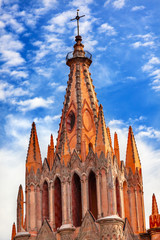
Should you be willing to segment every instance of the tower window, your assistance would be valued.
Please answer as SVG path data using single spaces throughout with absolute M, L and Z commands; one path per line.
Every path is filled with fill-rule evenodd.
M 71 132 L 75 124 L 75 113 L 74 115 L 73 111 L 71 111 L 68 116 L 67 119 L 66 123 L 68 132 Z

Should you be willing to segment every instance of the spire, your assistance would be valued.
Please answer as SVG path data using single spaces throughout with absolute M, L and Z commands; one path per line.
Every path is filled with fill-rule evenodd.
M 119 167 L 120 167 L 120 163 L 121 165 L 120 160 L 119 146 L 117 133 L 115 131 L 114 138 L 114 153 L 117 159 Z
M 135 174 L 136 168 L 138 168 L 138 169 L 141 174 L 141 165 L 138 152 L 137 148 L 136 143 L 133 132 L 131 125 L 129 128 L 128 137 L 127 147 L 126 156 L 126 167 L 131 168 L 133 173 Z
M 107 128 L 107 132 L 110 144 L 112 152 L 113 152 L 112 141 L 110 132 L 110 128 L 108 126 Z
M 91 54 L 86 51 L 84 51 L 84 47 L 82 43 L 82 39 L 79 35 L 75 37 L 76 43 L 74 46 L 74 51 L 67 54 L 66 60 L 66 64 L 70 67 L 69 79 L 67 83 L 66 93 L 63 107 L 61 120 L 59 128 L 56 149 L 56 154 L 57 152 L 61 158 L 62 154 L 64 159 L 64 149 L 66 150 L 66 147 L 64 148 L 64 144 L 68 145 L 66 153 L 68 155 L 69 150 L 71 154 L 75 149 L 79 155 L 84 160 L 89 150 L 89 144 L 95 146 L 96 131 L 98 119 L 98 113 L 99 109 L 98 102 L 92 81 L 90 72 L 89 71 L 89 67 L 92 62 L 92 58 Z M 83 153 L 84 150 L 87 153 Z M 63 137 L 65 133 L 65 138 Z
M 160 228 L 160 215 L 158 211 L 158 208 L 156 199 L 155 194 L 153 194 L 152 199 L 152 213 L 149 218 L 150 226 L 150 228 Z
M 54 159 L 54 147 L 53 136 L 51 133 L 50 144 L 49 146 L 48 144 L 48 147 L 47 160 L 51 171 L 53 165 Z
M 156 198 L 154 193 L 153 195 L 152 198 L 152 215 L 158 215 L 159 214 L 158 209 Z
M 22 185 L 20 185 L 19 188 L 17 199 L 17 232 L 21 232 L 21 230 L 23 227 L 23 209 L 24 211 L 23 204 L 23 192 Z
M 30 137 L 30 140 L 28 150 L 26 162 L 26 167 L 29 173 L 31 168 L 32 166 L 34 171 L 36 174 L 38 167 L 41 171 L 42 163 L 41 156 L 38 140 L 36 129 L 36 126 L 34 122 L 33 121 L 32 126 Z
M 14 238 L 16 235 L 16 227 L 14 222 L 12 226 L 12 231 L 11 240 L 14 240 Z
M 99 158 L 100 155 L 102 150 L 104 152 L 105 156 L 107 155 L 108 151 L 111 151 L 111 147 L 109 139 L 107 132 L 106 125 L 105 126 L 105 121 L 103 112 L 103 108 L 101 104 L 100 104 L 99 108 L 98 121 L 98 125 L 96 139 L 96 151 L 98 155 Z

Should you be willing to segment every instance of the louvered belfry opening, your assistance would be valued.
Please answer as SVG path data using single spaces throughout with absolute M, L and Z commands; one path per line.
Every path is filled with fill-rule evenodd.
M 118 215 L 121 217 L 121 206 L 120 193 L 120 188 L 118 179 L 116 177 L 116 196 L 117 210 Z
M 48 187 L 48 183 L 45 181 L 43 185 L 42 200 L 42 216 L 43 220 L 45 219 L 49 219 L 49 194 Z
M 61 191 L 61 182 L 59 178 L 57 177 L 54 183 L 54 202 L 55 218 L 55 227 L 56 229 L 60 227 L 62 224 L 62 206 Z
M 97 194 L 96 179 L 95 173 L 92 170 L 89 175 L 88 182 L 89 198 L 89 209 L 94 216 L 96 220 L 97 218 L 98 213 L 97 208 Z
M 82 210 L 81 193 L 81 183 L 80 178 L 75 172 L 72 178 L 72 213 L 73 225 L 76 227 L 81 226 L 82 214 Z

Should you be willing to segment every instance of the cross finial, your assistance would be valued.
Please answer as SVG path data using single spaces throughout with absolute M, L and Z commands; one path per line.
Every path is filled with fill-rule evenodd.
M 72 20 L 70 21 L 77 20 L 77 36 L 79 36 L 79 19 L 85 16 L 86 15 L 79 16 L 79 9 L 77 9 L 77 15 L 74 19 L 70 19 Z

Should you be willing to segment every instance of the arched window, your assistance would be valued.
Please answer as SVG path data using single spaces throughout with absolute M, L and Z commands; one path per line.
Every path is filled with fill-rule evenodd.
M 81 185 L 80 178 L 75 172 L 72 179 L 72 214 L 73 224 L 76 228 L 77 227 L 81 225 L 82 214 L 82 210 L 81 195 Z
M 49 219 L 49 196 L 48 187 L 48 183 L 45 181 L 43 185 L 42 200 L 42 216 L 43 220 L 45 219 Z
M 59 178 L 57 177 L 54 183 L 54 202 L 55 218 L 55 225 L 56 229 L 60 227 L 62 224 L 62 207 L 61 192 L 61 183 Z
M 116 179 L 116 196 L 117 210 L 118 215 L 121 217 L 121 205 L 120 192 L 119 182 L 117 178 Z
M 92 148 L 93 151 L 93 144 L 91 143 L 89 143 L 88 148 L 89 146 L 89 152 Z
M 88 182 L 89 198 L 89 209 L 92 213 L 97 220 L 98 211 L 97 210 L 97 194 L 96 181 L 96 177 L 94 172 L 92 170 L 89 175 Z

